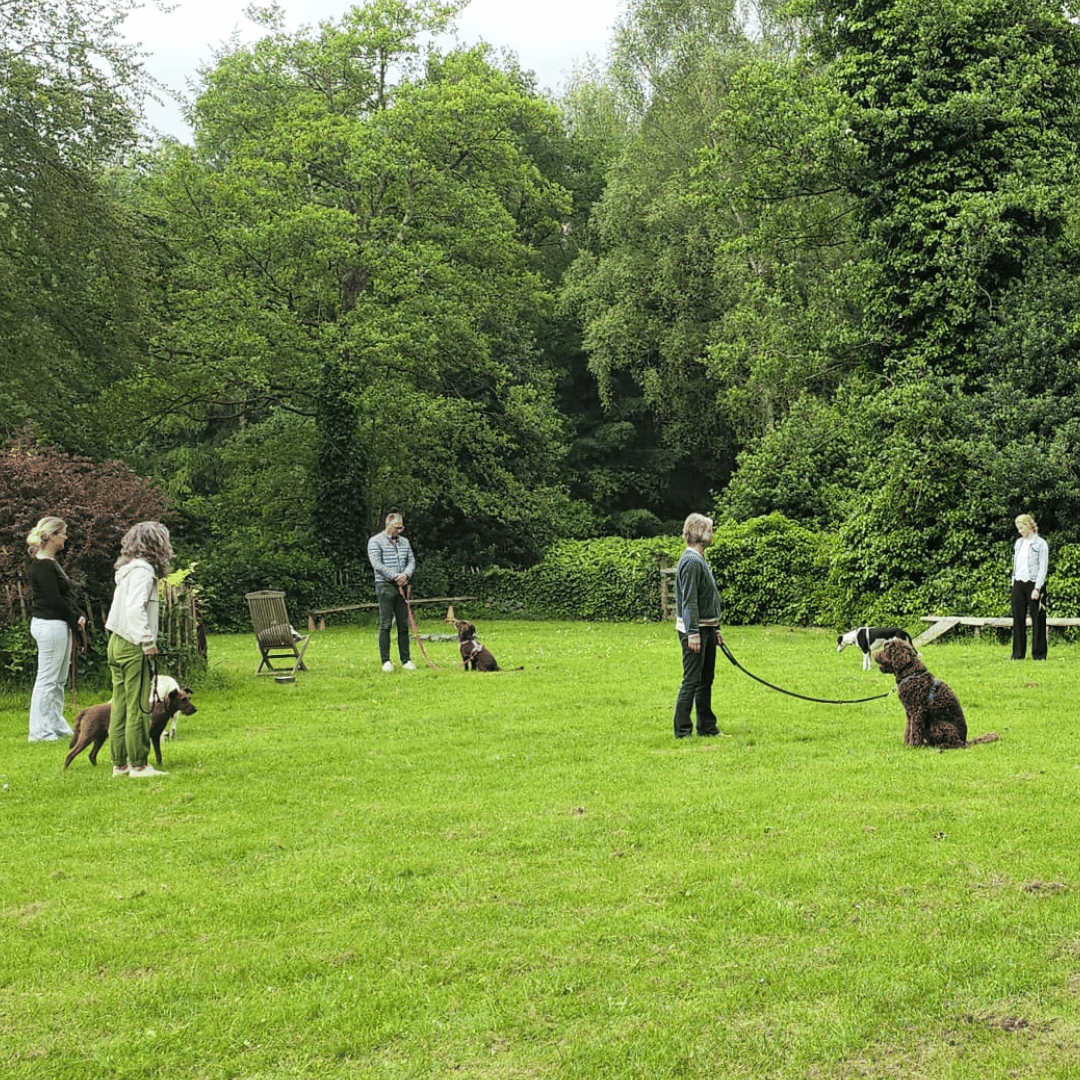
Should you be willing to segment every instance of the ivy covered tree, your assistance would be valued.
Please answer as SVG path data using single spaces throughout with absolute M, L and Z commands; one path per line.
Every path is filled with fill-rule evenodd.
M 953 0 L 906 3 L 895 0 L 806 0 L 797 7 L 813 16 L 817 30 L 813 42 L 843 100 L 847 134 L 858 160 L 845 182 L 856 202 L 864 255 L 863 321 L 879 370 L 900 371 L 911 366 L 961 377 L 969 388 L 998 375 L 983 350 L 1001 315 L 1001 301 L 1030 273 L 1042 273 L 1044 259 L 1032 256 L 1062 239 L 1075 215 L 1080 139 L 1080 30 L 1056 0 Z
M 810 0 L 797 6 L 816 27 L 811 40 L 843 128 L 832 135 L 842 167 L 836 174 L 854 211 L 850 242 L 849 341 L 862 343 L 863 364 L 828 401 L 806 401 L 746 452 L 724 502 L 731 512 L 757 511 L 783 503 L 803 520 L 832 521 L 841 540 L 834 587 L 847 601 L 846 615 L 873 620 L 916 609 L 967 610 L 977 599 L 956 587 L 979 567 L 1005 563 L 1015 514 L 1031 510 L 1056 543 L 1076 538 L 1079 380 L 1075 358 L 1079 344 L 1075 307 L 1080 270 L 1076 210 L 1080 124 L 1080 33 L 1060 4 L 1011 0 L 957 0 L 946 4 Z M 804 513 L 792 497 L 801 484 L 806 496 Z

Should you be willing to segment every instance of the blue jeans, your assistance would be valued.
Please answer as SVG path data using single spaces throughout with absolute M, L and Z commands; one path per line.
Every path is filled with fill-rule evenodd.
M 674 733 L 677 738 L 690 736 L 693 730 L 691 710 L 696 710 L 697 735 L 714 735 L 718 733 L 717 719 L 711 705 L 712 687 L 714 681 L 717 647 L 717 632 L 715 627 L 703 627 L 700 632 L 701 640 L 701 652 L 695 652 L 688 647 L 688 635 L 678 632 L 682 653 L 683 679 L 678 692 L 674 715 Z
M 72 645 L 72 632 L 67 623 L 61 620 L 35 618 L 31 619 L 30 630 L 38 646 L 38 670 L 32 694 L 29 719 L 29 741 L 50 741 L 70 736 L 72 731 L 64 716 L 65 686 L 70 668 Z

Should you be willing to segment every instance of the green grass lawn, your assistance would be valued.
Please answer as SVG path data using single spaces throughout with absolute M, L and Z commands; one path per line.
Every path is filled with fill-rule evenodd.
M 479 634 L 504 666 L 525 669 L 481 676 L 454 670 L 454 643 L 427 646 L 442 671 L 381 673 L 371 624 L 317 632 L 294 686 L 252 676 L 258 659 L 252 635 L 211 637 L 211 669 L 195 693 L 199 711 L 164 748 L 166 779 L 112 779 L 106 750 L 95 770 L 84 753 L 64 772 L 65 744 L 27 744 L 27 692 L 0 698 L 0 1074 L 12 1080 L 378 1078 L 957 1078 L 1080 1077 L 1080 833 L 1075 794 L 1080 774 L 1077 646 L 1052 646 L 1047 663 L 1009 663 L 1004 645 L 968 638 L 926 647 L 927 666 L 957 689 L 973 735 L 997 730 L 1000 742 L 944 753 L 902 746 L 903 712 L 896 696 L 848 707 L 804 702 L 759 686 L 720 657 L 715 702 L 726 738 L 674 741 L 670 718 L 681 667 L 674 629 L 667 626 L 482 621 Z M 812 697 L 859 698 L 892 687 L 825 631 L 732 627 L 724 635 L 736 658 L 753 673 Z M 107 696 L 81 687 L 81 704 Z

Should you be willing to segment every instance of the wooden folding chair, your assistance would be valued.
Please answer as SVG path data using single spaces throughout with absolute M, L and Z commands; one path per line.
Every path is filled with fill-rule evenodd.
M 290 622 L 285 602 L 285 592 L 273 590 L 264 590 L 245 594 L 247 600 L 261 659 L 256 675 L 277 674 L 285 669 L 275 669 L 270 661 L 284 659 L 293 663 L 291 674 L 307 669 L 303 662 L 303 657 L 312 635 L 301 635 Z

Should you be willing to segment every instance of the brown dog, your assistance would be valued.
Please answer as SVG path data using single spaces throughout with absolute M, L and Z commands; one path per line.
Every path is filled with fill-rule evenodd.
M 64 762 L 64 768 L 89 745 L 94 744 L 88 756 L 91 764 L 95 766 L 98 753 L 108 738 L 111 719 L 111 701 L 88 707 L 80 711 L 76 719 L 70 744 L 71 748 Z M 162 764 L 160 743 L 162 734 L 169 722 L 178 711 L 186 715 L 193 715 L 198 711 L 191 701 L 192 691 L 186 687 L 170 690 L 165 698 L 153 704 L 150 716 L 150 738 L 154 750 L 157 766 Z
M 492 653 L 475 638 L 476 629 L 473 623 L 463 620 L 456 620 L 454 624 L 458 634 L 460 654 L 466 670 L 491 672 L 501 670 Z
M 949 685 L 933 676 L 920 659 L 914 647 L 903 640 L 890 640 L 873 656 L 881 672 L 895 675 L 898 694 L 906 712 L 905 744 L 918 747 L 926 745 L 948 749 L 968 746 L 966 720 L 958 698 Z M 999 736 L 990 732 L 971 742 L 994 742 Z

